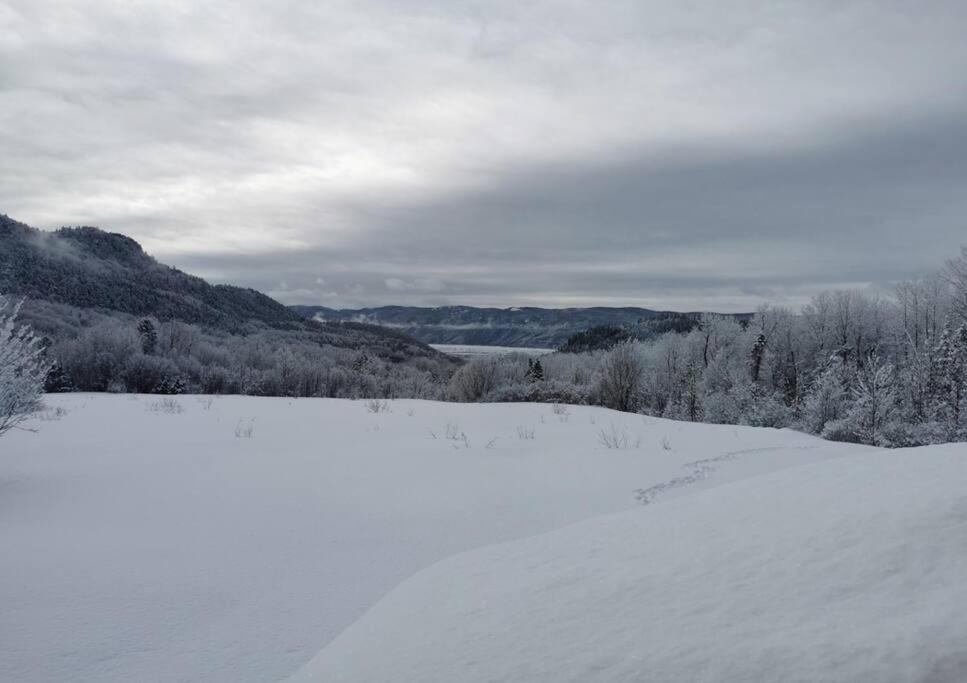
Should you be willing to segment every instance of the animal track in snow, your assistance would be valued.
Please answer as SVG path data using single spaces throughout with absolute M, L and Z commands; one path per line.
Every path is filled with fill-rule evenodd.
M 816 447 L 810 446 L 801 447 L 770 447 L 732 451 L 710 458 L 690 462 L 683 465 L 684 468 L 692 468 L 690 473 L 647 488 L 640 488 L 633 491 L 636 500 L 644 505 L 650 504 L 660 495 L 670 490 L 687 486 L 707 478 L 717 470 L 717 465 L 722 462 L 734 460 L 744 455 L 755 453 L 784 450 L 808 450 Z

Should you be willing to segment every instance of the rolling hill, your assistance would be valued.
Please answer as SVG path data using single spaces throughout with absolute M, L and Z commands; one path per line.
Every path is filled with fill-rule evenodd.
M 275 300 L 255 290 L 223 284 L 216 285 L 161 263 L 146 253 L 136 241 L 126 236 L 92 227 L 62 228 L 53 232 L 38 230 L 0 214 L 0 293 L 28 297 L 23 317 L 41 332 L 53 336 L 64 334 L 78 320 L 93 314 L 151 316 L 160 321 L 176 320 L 224 333 L 245 334 L 260 330 L 290 331 L 308 335 L 321 344 L 352 349 L 372 348 L 377 355 L 398 357 L 437 356 L 437 351 L 397 330 L 358 322 L 325 323 L 309 320 Z

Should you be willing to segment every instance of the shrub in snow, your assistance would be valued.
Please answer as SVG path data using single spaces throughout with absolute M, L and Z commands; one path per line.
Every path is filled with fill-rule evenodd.
M 19 425 L 26 417 L 40 408 L 44 383 L 50 366 L 44 357 L 39 339 L 27 325 L 17 325 L 16 318 L 22 305 L 22 301 L 15 303 L 4 297 L 0 297 L 0 435 Z
M 165 358 L 138 353 L 129 357 L 125 364 L 123 379 L 127 391 L 137 393 L 181 393 L 174 391 L 168 391 L 177 380 L 171 378 L 176 377 L 178 371 L 173 362 Z
M 451 379 L 448 386 L 448 393 L 455 401 L 470 402 L 479 401 L 485 396 L 496 386 L 498 378 L 497 360 L 490 358 L 480 358 L 471 360 L 458 370 Z
M 163 399 L 152 401 L 147 404 L 146 409 L 150 412 L 154 412 L 168 414 L 179 414 L 183 412 L 183 407 L 177 399 L 169 398 L 163 398 Z
M 57 406 L 56 408 L 44 410 L 38 414 L 39 419 L 46 421 L 58 421 L 67 414 L 67 410 L 61 406 Z
M 627 428 L 623 425 L 619 427 L 612 422 L 608 428 L 603 428 L 598 431 L 598 440 L 600 444 L 609 449 L 615 449 L 620 450 L 630 448 L 638 448 L 640 444 L 640 439 L 631 440 Z
M 639 404 L 644 375 L 644 367 L 636 344 L 626 342 L 616 346 L 607 354 L 598 386 L 598 393 L 604 406 L 626 412 L 635 412 Z
M 564 404 L 573 404 L 577 405 L 589 403 L 587 387 L 582 387 L 566 382 L 554 380 L 542 381 L 544 382 L 526 383 L 517 383 L 500 386 L 489 392 L 482 400 L 489 402 L 503 403 L 526 402 Z
M 382 413 L 388 413 L 391 409 L 389 401 L 378 399 L 369 399 L 366 403 L 366 408 L 369 413 L 377 414 Z
M 246 421 L 239 419 L 235 429 L 235 436 L 238 438 L 252 438 L 254 430 L 254 423 L 255 419 L 251 418 L 250 420 Z

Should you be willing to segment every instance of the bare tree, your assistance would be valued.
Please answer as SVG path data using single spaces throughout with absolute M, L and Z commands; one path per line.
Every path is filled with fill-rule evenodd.
M 15 427 L 40 407 L 45 379 L 49 366 L 43 355 L 40 340 L 27 325 L 17 327 L 16 318 L 23 301 L 14 302 L 0 295 L 0 436 Z
M 611 350 L 605 360 L 599 388 L 603 405 L 623 412 L 635 412 L 638 406 L 644 375 L 644 368 L 635 343 L 625 342 Z

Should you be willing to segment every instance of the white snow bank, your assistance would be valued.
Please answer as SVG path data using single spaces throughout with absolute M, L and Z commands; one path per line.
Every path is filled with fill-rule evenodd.
M 412 401 L 390 401 L 390 412 L 370 413 L 366 402 L 313 399 L 142 397 L 73 394 L 47 397 L 50 406 L 68 411 L 33 422 L 39 433 L 13 432 L 0 439 L 0 681 L 270 681 L 288 677 L 401 581 L 437 561 L 474 548 L 545 532 L 589 518 L 640 507 L 635 494 L 655 502 L 727 481 L 858 451 L 791 432 L 669 422 L 593 408 L 569 408 L 566 414 L 547 405 L 465 405 Z M 614 429 L 640 447 L 609 451 L 599 443 L 599 431 Z
M 294 680 L 335 682 L 610 681 L 967 681 L 967 445 L 955 445 L 859 455 L 796 468 L 716 488 L 630 512 L 588 521 L 537 537 L 478 550 L 439 563 L 405 582 L 320 653 Z

